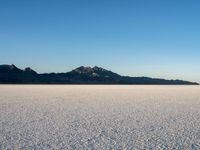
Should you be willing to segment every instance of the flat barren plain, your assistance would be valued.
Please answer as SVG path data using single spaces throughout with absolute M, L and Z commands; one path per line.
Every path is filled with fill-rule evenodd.
M 200 149 L 200 86 L 181 86 L 127 85 L 0 85 L 0 149 L 93 149 L 161 149 Z

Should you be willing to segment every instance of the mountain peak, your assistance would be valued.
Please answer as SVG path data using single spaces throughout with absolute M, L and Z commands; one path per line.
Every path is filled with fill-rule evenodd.
M 33 70 L 29 67 L 25 68 L 24 71 L 28 73 L 32 73 L 37 74 L 37 72 Z
M 96 71 L 109 71 L 105 69 L 97 66 L 94 66 L 92 69 Z
M 79 67 L 71 71 L 79 73 L 86 73 L 94 71 L 93 70 L 91 67 L 87 66 L 88 67 L 82 66 Z
M 10 67 L 11 70 L 18 69 L 14 64 L 11 64 Z
M 88 66 L 81 66 L 73 70 L 74 71 L 80 73 L 92 73 L 98 71 L 98 72 L 103 71 L 109 71 L 105 69 L 97 66 L 92 67 Z
M 70 74 L 72 74 L 77 77 L 83 75 L 85 77 L 87 76 L 89 78 L 93 78 L 91 79 L 97 78 L 106 79 L 110 78 L 115 79 L 120 77 L 121 76 L 115 73 L 100 67 L 96 66 L 92 67 L 88 66 L 84 67 L 86 66 L 81 66 L 71 71 Z
M 13 64 L 9 65 L 5 64 L 4 65 L 0 65 L 0 70 L 2 71 L 4 71 L 11 72 L 9 71 L 14 72 L 21 72 L 22 70 L 18 68 Z

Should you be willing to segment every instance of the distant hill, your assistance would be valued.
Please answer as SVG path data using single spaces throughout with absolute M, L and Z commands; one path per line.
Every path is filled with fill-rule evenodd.
M 146 84 L 167 85 L 198 85 L 198 83 L 180 80 L 168 80 L 155 78 L 143 77 L 138 77 L 122 76 L 118 74 L 108 70 L 96 66 L 92 68 L 93 67 L 86 67 L 82 66 L 75 69 L 69 72 L 63 73 L 47 73 L 39 74 L 35 71 L 30 68 L 26 68 L 23 70 L 18 68 L 14 65 L 10 65 L 0 65 L 0 83 L 3 84 Z

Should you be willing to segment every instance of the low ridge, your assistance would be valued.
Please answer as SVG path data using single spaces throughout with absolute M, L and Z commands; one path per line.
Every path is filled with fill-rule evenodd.
M 23 70 L 18 68 L 13 64 L 11 65 L 0 65 L 0 83 L 3 84 L 153 84 L 160 85 L 164 84 L 185 85 L 198 85 L 198 83 L 188 81 L 178 80 L 172 80 L 158 79 L 146 77 L 136 77 L 122 76 L 118 74 L 113 72 L 97 66 L 91 67 L 86 67 L 82 66 L 65 73 L 47 73 L 39 74 L 35 71 L 28 67 Z

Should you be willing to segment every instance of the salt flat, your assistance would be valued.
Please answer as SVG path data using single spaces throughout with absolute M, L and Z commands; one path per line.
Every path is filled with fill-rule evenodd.
M 0 85 L 0 149 L 102 149 L 180 149 L 200 149 L 200 86 L 151 86 L 117 85 Z

